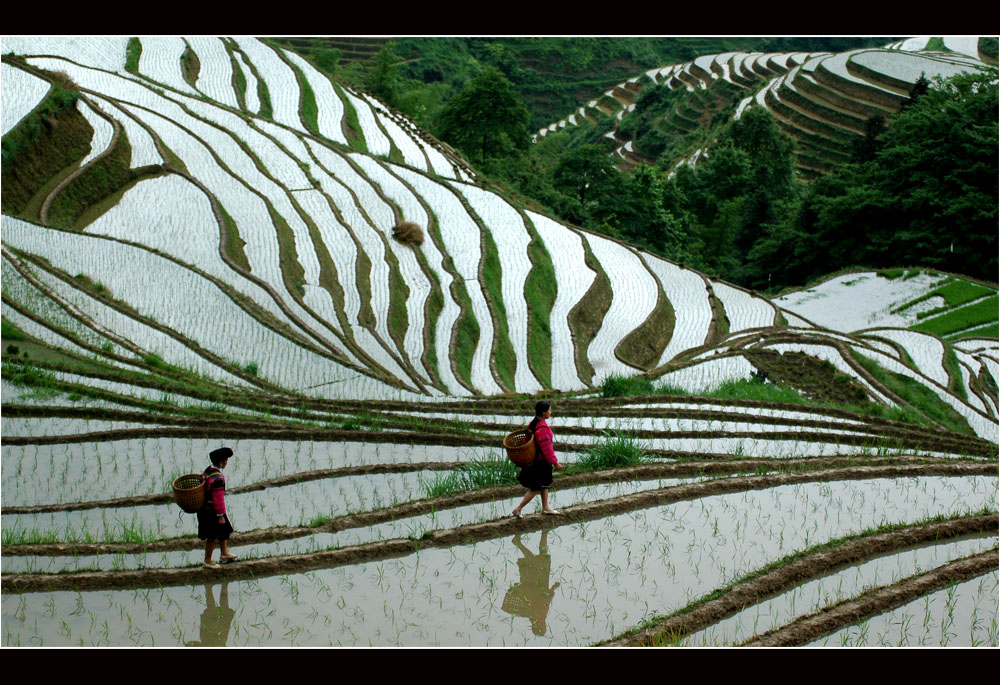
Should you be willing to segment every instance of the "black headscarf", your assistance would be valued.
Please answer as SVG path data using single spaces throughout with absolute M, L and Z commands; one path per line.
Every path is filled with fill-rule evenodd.
M 209 455 L 211 461 L 213 465 L 217 466 L 224 461 L 233 456 L 233 450 L 227 447 L 223 447 L 212 451 Z

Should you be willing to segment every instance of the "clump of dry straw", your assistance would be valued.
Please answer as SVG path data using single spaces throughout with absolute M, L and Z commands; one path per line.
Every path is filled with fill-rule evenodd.
M 412 222 L 403 222 L 393 228 L 393 237 L 402 243 L 414 245 L 421 245 L 424 240 L 424 233 L 420 226 Z

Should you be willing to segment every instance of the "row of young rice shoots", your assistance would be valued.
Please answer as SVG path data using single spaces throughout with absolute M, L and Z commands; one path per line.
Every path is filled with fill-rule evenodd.
M 955 584 L 909 603 L 897 609 L 840 630 L 808 645 L 814 647 L 949 647 L 998 647 L 998 572 L 994 571 L 981 577 Z
M 323 529 L 324 524 L 332 519 L 342 507 L 339 502 L 324 500 L 314 503 L 314 508 L 322 512 L 325 505 L 331 510 L 302 521 L 301 526 L 316 529 L 307 535 L 281 537 L 269 542 L 241 544 L 237 535 L 230 540 L 231 546 L 244 560 L 311 553 L 332 549 L 404 538 L 419 540 L 431 531 L 443 530 L 509 518 L 513 500 L 500 499 L 455 507 L 445 506 L 434 508 L 428 513 L 395 517 L 388 521 L 331 532 Z M 200 549 L 195 551 L 183 550 L 152 553 L 137 552 L 63 556 L 10 556 L 4 563 L 8 573 L 60 573 L 80 571 L 176 568 L 189 567 L 198 562 Z M 682 478 L 666 478 L 651 480 L 607 483 L 556 490 L 549 497 L 553 506 L 564 507 L 627 495 L 642 491 L 701 481 L 707 477 Z M 196 526 L 192 518 L 162 507 L 166 518 L 177 517 L 176 527 L 184 535 L 191 536 Z M 418 473 L 417 480 L 417 497 L 437 483 L 432 474 Z M 56 530 L 48 529 L 49 537 L 55 541 Z M 35 539 L 41 541 L 45 532 L 35 532 Z M 133 524 L 130 528 L 140 533 L 145 530 Z M 133 541 L 142 542 L 141 536 L 135 535 Z M 243 528 L 243 520 L 234 520 Z M 450 494 L 450 489 L 437 496 Z M 381 495 L 376 493 L 372 501 Z
M 381 473 L 321 479 L 251 492 L 227 494 L 227 510 L 235 526 L 244 531 L 266 528 L 315 524 L 319 517 L 328 518 L 380 509 L 420 498 L 423 475 L 419 472 L 404 473 Z M 7 514 L 2 517 L 5 545 L 46 541 L 63 542 L 143 542 L 195 535 L 197 531 L 196 517 L 183 514 L 172 501 L 162 504 L 29 514 Z

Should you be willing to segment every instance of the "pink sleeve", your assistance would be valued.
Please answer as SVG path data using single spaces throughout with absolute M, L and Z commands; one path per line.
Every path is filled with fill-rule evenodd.
M 536 446 L 547 462 L 554 465 L 559 463 L 555 453 L 553 445 L 553 435 L 550 429 L 546 426 L 542 425 L 537 428 L 535 434 Z
M 212 500 L 215 511 L 217 515 L 222 515 L 226 513 L 225 500 L 224 479 L 220 479 L 222 483 L 221 487 L 216 487 L 211 490 Z

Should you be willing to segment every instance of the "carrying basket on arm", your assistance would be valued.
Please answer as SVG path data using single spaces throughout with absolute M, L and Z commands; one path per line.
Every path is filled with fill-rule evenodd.
M 205 483 L 200 473 L 183 475 L 173 480 L 173 489 L 174 499 L 181 509 L 187 513 L 197 513 L 202 507 L 205 500 Z
M 523 468 L 531 465 L 535 458 L 536 453 L 533 432 L 527 428 L 523 428 L 510 433 L 503 439 L 503 444 L 507 452 L 508 458 L 517 466 Z

